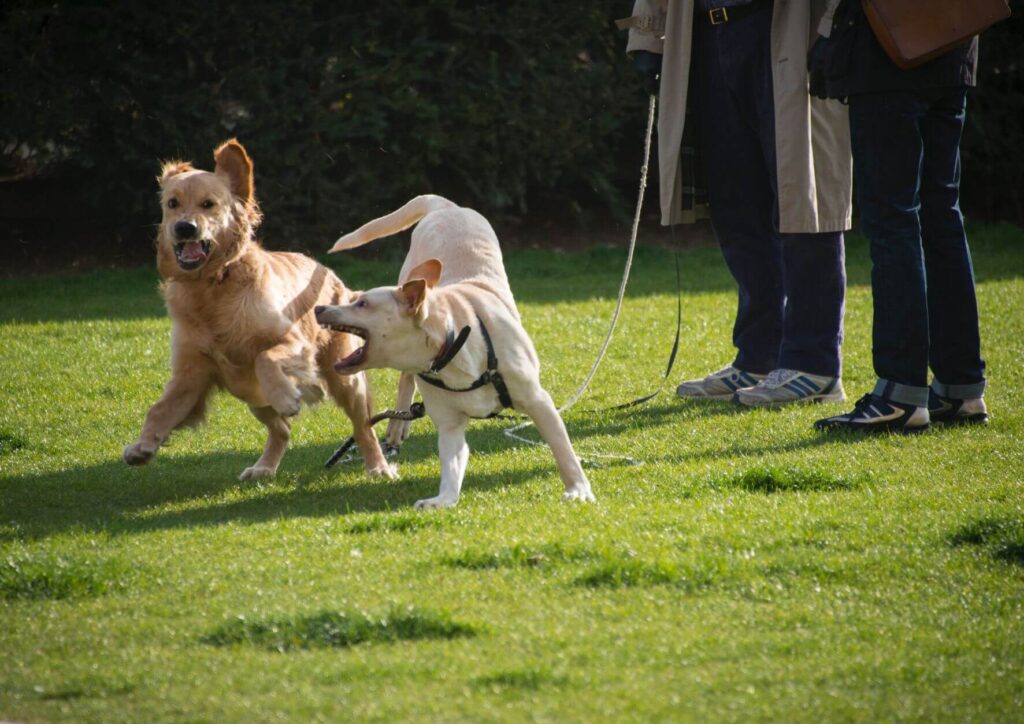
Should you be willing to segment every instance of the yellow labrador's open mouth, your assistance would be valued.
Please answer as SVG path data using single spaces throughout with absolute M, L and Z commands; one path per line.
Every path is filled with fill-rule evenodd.
M 335 371 L 341 373 L 349 369 L 356 367 L 362 363 L 365 359 L 368 343 L 368 331 L 362 328 L 346 325 L 335 325 L 327 324 L 323 326 L 337 332 L 341 332 L 350 334 L 364 340 L 364 344 L 349 355 L 338 360 L 334 366 Z

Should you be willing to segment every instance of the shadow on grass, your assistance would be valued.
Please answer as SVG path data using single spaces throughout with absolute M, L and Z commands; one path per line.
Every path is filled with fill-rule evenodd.
M 671 392 L 662 392 L 657 401 L 645 405 L 612 412 L 600 410 L 584 414 L 574 408 L 566 417 L 566 425 L 574 443 L 593 437 L 613 437 L 637 429 L 651 430 L 668 425 L 714 425 L 717 419 L 753 414 L 755 410 L 741 405 L 718 401 L 673 399 Z M 686 450 L 689 441 L 681 441 L 677 452 L 645 458 L 645 462 L 659 462 L 676 463 L 727 458 L 761 457 L 769 453 L 790 452 L 831 445 L 850 445 L 861 444 L 870 440 L 868 436 L 852 434 L 813 434 L 781 443 L 778 438 L 768 441 L 749 441 L 741 436 L 715 438 L 717 443 L 702 441 L 698 447 Z M 586 448 L 576 450 L 582 457 L 586 457 Z M 540 439 L 534 430 L 531 437 Z M 783 413 L 782 409 L 773 412 Z
M 1001 517 L 986 517 L 964 524 L 946 538 L 951 547 L 974 546 L 986 548 L 992 557 L 1003 562 L 1024 567 L 1024 519 L 1014 517 L 1005 516 Z
M 204 643 L 217 646 L 245 644 L 283 653 L 292 650 L 330 647 L 345 648 L 365 643 L 387 643 L 433 639 L 450 639 L 472 637 L 478 634 L 477 627 L 454 620 L 448 614 L 394 607 L 389 613 L 372 615 L 359 611 L 322 611 L 315 614 L 293 617 L 281 616 L 264 620 L 250 620 L 241 616 L 227 622 L 200 639 Z
M 432 515 L 409 510 L 416 500 L 438 494 L 439 465 L 420 475 L 405 475 L 398 481 L 367 477 L 360 463 L 325 471 L 321 465 L 333 449 L 323 445 L 292 449 L 276 479 L 239 482 L 236 475 L 254 460 L 251 453 L 230 452 L 188 456 L 161 456 L 143 468 L 131 468 L 119 461 L 49 473 L 0 478 L 0 491 L 5 507 L 0 526 L 0 541 L 39 539 L 71 531 L 91 531 L 118 534 L 200 526 L 214 526 L 230 522 L 255 523 L 294 517 L 327 517 L 370 512 L 393 513 L 400 519 L 394 523 L 376 521 L 379 527 L 407 532 L 420 528 L 409 524 L 409 515 Z M 511 469 L 498 476 L 474 473 L 472 459 L 462 490 L 473 493 L 522 483 L 554 472 L 554 463 Z M 419 457 L 429 454 L 420 448 Z

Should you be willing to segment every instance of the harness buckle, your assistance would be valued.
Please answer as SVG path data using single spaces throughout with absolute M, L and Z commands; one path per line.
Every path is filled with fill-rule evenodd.
M 729 22 L 728 12 L 726 7 L 717 7 L 719 8 L 714 8 L 708 11 L 708 17 L 711 25 L 716 25 Z

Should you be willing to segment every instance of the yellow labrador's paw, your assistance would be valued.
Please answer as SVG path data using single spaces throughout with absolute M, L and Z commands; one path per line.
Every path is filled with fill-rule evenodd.
M 440 496 L 435 497 L 426 499 L 422 499 L 416 502 L 414 507 L 417 509 L 437 509 L 453 507 L 459 499 Z
M 589 484 L 577 484 L 576 486 L 567 489 L 563 495 L 563 501 L 595 502 L 596 499 L 591 490 Z
M 247 468 L 241 473 L 238 479 L 241 481 L 254 480 L 272 477 L 276 474 L 276 468 L 272 468 L 264 466 L 255 465 Z
M 367 465 L 367 472 L 370 477 L 383 477 L 389 480 L 397 480 L 400 478 L 397 464 L 393 464 L 386 462 L 371 466 Z
M 123 453 L 123 461 L 129 465 L 138 466 L 146 464 L 154 457 L 156 450 L 145 447 L 140 441 L 125 447 Z

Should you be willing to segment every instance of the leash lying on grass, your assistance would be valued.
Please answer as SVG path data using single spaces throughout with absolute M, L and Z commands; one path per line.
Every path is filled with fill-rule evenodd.
M 570 399 L 558 409 L 559 414 L 568 410 L 581 398 L 593 379 L 610 345 L 623 305 L 625 292 L 632 267 L 648 174 L 650 153 L 655 118 L 656 96 L 652 94 L 649 99 L 648 118 L 644 144 L 644 154 L 638 196 L 625 266 L 618 293 L 616 305 L 606 337 L 586 378 Z M 677 323 L 675 339 L 669 357 L 667 367 L 658 388 L 653 392 L 625 403 L 603 409 L 609 410 L 626 409 L 644 404 L 659 394 L 672 369 L 677 355 L 681 333 L 681 283 L 678 253 L 675 257 L 677 289 Z M 385 419 L 415 420 L 425 416 L 425 409 L 422 403 L 414 403 L 408 411 L 385 410 L 369 419 L 371 427 Z M 326 463 L 328 469 L 340 462 L 350 462 L 354 456 L 344 457 L 355 443 L 354 437 L 350 437 L 333 453 Z M 544 443 L 519 436 L 517 432 L 533 425 L 532 421 L 526 420 L 503 431 L 505 436 L 523 443 L 538 446 Z M 635 465 L 640 463 L 629 456 L 595 453 L 591 453 L 587 458 L 605 458 L 623 460 Z M 391 457 L 397 454 L 398 449 L 387 446 L 384 451 L 386 456 Z M 495 415 L 500 419 L 521 420 L 519 416 Z

